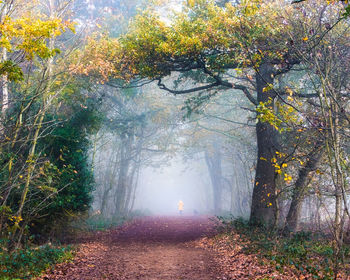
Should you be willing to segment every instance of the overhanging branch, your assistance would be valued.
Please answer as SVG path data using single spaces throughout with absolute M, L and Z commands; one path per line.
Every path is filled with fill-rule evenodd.
M 234 89 L 238 89 L 242 91 L 243 91 L 243 92 L 250 102 L 253 103 L 256 107 L 258 104 L 258 103 L 256 99 L 252 96 L 247 87 L 239 84 L 234 84 L 233 87 Z
M 161 79 L 158 79 L 158 85 L 160 89 L 165 90 L 175 95 L 186 94 L 187 94 L 204 90 L 207 90 L 216 87 L 220 85 L 218 82 L 214 82 L 214 83 L 203 86 L 193 88 L 185 90 L 174 90 L 169 88 L 162 83 Z
M 202 62 L 198 64 L 200 64 L 202 65 L 204 73 L 208 74 L 210 76 L 216 80 L 218 84 L 229 88 L 238 89 L 242 91 L 251 103 L 253 103 L 256 107 L 258 104 L 258 103 L 256 99 L 252 96 L 247 87 L 240 84 L 233 84 L 229 82 L 223 80 L 220 76 L 215 74 L 212 72 L 206 67 L 204 62 Z

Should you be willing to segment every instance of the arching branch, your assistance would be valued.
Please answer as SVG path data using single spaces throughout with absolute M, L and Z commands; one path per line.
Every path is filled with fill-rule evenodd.
M 258 104 L 258 103 L 256 99 L 252 96 L 247 87 L 240 84 L 233 84 L 229 82 L 223 80 L 220 76 L 215 74 L 212 72 L 206 67 L 204 62 L 201 63 L 204 72 L 216 80 L 218 84 L 229 88 L 238 89 L 242 91 L 251 103 L 253 103 L 256 107 Z
M 165 90 L 175 95 L 186 94 L 210 89 L 216 87 L 220 85 L 218 82 L 214 82 L 214 83 L 203 86 L 193 88 L 185 90 L 174 90 L 167 87 L 162 83 L 161 79 L 158 79 L 158 85 L 160 89 Z

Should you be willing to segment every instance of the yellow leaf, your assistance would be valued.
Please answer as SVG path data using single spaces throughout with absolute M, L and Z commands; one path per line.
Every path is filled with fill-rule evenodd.
M 187 2 L 189 7 L 194 7 L 195 3 L 195 0 L 188 0 Z
M 8 168 L 10 173 L 12 169 L 12 158 L 9 163 L 9 167 Z
M 293 91 L 289 88 L 286 88 L 286 93 L 290 96 L 294 95 L 293 94 Z

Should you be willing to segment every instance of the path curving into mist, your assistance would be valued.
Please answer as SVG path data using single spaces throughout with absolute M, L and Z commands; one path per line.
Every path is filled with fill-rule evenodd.
M 214 259 L 213 253 L 197 247 L 192 242 L 202 237 L 215 234 L 215 223 L 212 218 L 204 216 L 192 217 L 186 216 L 182 217 L 150 217 L 138 218 L 120 228 L 101 233 L 97 233 L 83 241 L 73 263 L 60 264 L 50 273 L 39 279 L 82 279 L 86 280 L 93 279 L 113 279 L 117 280 L 132 279 L 193 280 L 220 279 L 218 266 Z

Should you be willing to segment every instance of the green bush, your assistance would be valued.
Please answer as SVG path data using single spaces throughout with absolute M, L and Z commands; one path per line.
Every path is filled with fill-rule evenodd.
M 48 111 L 43 122 L 42 132 L 38 140 L 33 161 L 35 164 L 31 173 L 26 201 L 19 217 L 17 215 L 23 191 L 27 183 L 29 166 L 28 153 L 32 146 L 30 141 L 24 142 L 20 141 L 13 146 L 10 141 L 4 145 L 0 157 L 0 168 L 1 196 L 6 198 L 6 204 L 0 208 L 1 227 L 0 238 L 10 241 L 2 245 L 11 250 L 21 241 L 22 245 L 32 243 L 42 244 L 51 238 L 57 237 L 57 233 L 65 235 L 65 230 L 71 221 L 87 213 L 90 207 L 94 183 L 93 172 L 89 156 L 90 149 L 89 136 L 99 128 L 102 116 L 97 109 L 99 105 L 95 101 L 87 99 L 65 107 L 59 111 Z M 18 133 L 18 139 L 28 139 L 32 132 L 26 130 L 24 125 Z
M 30 230 L 32 235 L 38 240 L 45 239 L 47 236 L 59 234 L 66 225 L 76 218 L 80 218 L 81 214 L 85 213 L 89 210 L 92 199 L 92 194 L 94 183 L 92 166 L 88 155 L 90 146 L 88 138 L 89 134 L 94 127 L 98 126 L 100 119 L 95 110 L 77 108 L 74 115 L 60 126 L 56 127 L 51 134 L 42 139 L 39 144 L 47 158 L 49 159 L 50 165 L 46 170 L 46 176 L 51 176 L 52 186 L 58 191 L 50 199 L 48 205 L 39 214 L 42 218 L 33 220 Z
M 48 268 L 56 263 L 67 261 L 73 259 L 73 251 L 71 247 L 55 247 L 47 245 L 36 248 L 31 248 L 23 249 L 15 251 L 10 254 L 4 251 L 0 252 L 0 279 L 6 280 L 9 279 L 31 279 L 41 274 L 41 272 Z

